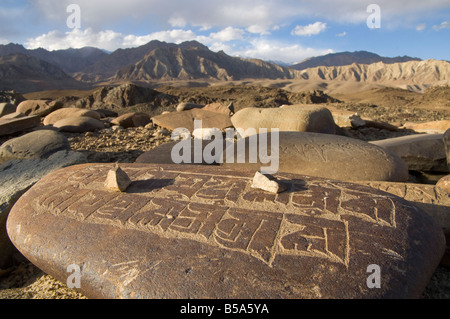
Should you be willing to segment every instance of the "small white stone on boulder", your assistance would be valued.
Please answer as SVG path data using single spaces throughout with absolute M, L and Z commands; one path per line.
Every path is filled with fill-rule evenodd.
M 280 185 L 277 181 L 269 179 L 268 177 L 264 175 L 257 171 L 254 177 L 253 182 L 251 187 L 261 189 L 275 194 L 283 192 L 286 188 L 282 185 Z

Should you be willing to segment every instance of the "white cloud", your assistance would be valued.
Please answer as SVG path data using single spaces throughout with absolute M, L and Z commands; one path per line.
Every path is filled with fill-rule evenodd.
M 434 25 L 433 28 L 434 30 L 438 31 L 442 29 L 446 29 L 450 28 L 450 23 L 449 21 L 445 21 L 443 22 L 439 25 Z
M 347 33 L 346 31 L 343 32 L 335 35 L 338 37 L 344 37 L 348 34 Z
M 246 48 L 233 51 L 230 51 L 229 54 L 248 58 L 256 58 L 271 61 L 280 61 L 291 64 L 301 61 L 309 57 L 323 55 L 335 52 L 331 49 L 317 49 L 305 47 L 297 44 L 293 45 L 289 45 L 277 41 L 273 41 L 265 39 L 255 39 L 249 42 L 249 46 Z
M 327 26 L 327 24 L 319 21 L 312 24 L 310 24 L 306 26 L 301 26 L 299 25 L 294 28 L 291 33 L 292 35 L 303 36 L 309 36 L 316 35 L 326 30 Z
M 91 46 L 106 50 L 113 51 L 119 48 L 127 48 L 141 46 L 153 40 L 163 41 L 173 43 L 179 43 L 192 40 L 205 40 L 205 38 L 196 35 L 193 31 L 189 30 L 176 29 L 172 30 L 156 32 L 144 36 L 130 35 L 125 35 L 121 33 L 110 30 L 96 32 L 89 28 L 85 30 L 75 29 L 69 32 L 63 33 L 59 31 L 52 31 L 32 39 L 28 39 L 25 45 L 28 49 L 44 48 L 48 50 L 58 50 L 70 48 L 79 48 Z
M 228 27 L 216 33 L 210 33 L 209 37 L 214 40 L 223 42 L 227 42 L 235 40 L 242 40 L 244 36 L 245 32 L 244 30 L 238 28 Z
M 199 35 L 191 30 L 178 29 L 156 32 L 141 36 L 131 34 L 127 35 L 109 30 L 97 32 L 90 28 L 85 30 L 75 29 L 69 32 L 52 31 L 32 39 L 28 39 L 25 45 L 28 49 L 35 49 L 40 47 L 49 50 L 58 50 L 70 48 L 81 48 L 87 46 L 92 46 L 110 51 L 113 51 L 119 48 L 127 48 L 141 46 L 153 40 L 157 40 L 172 43 L 180 43 L 185 41 L 196 40 L 208 46 L 212 51 L 216 52 L 222 50 L 232 56 L 239 56 L 247 58 L 257 58 L 265 60 L 280 61 L 291 63 L 299 62 L 307 57 L 321 55 L 334 52 L 330 49 L 317 49 L 305 47 L 297 44 L 293 45 L 274 40 L 264 39 L 248 33 L 244 30 L 236 28 L 229 27 L 217 32 L 212 32 L 207 35 Z
M 426 24 L 424 23 L 422 23 L 420 24 L 416 27 L 417 32 L 418 31 L 422 31 L 426 29 Z

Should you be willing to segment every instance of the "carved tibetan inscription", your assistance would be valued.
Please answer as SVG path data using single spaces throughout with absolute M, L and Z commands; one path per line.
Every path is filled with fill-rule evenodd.
M 289 190 L 279 194 L 274 194 L 252 189 L 249 178 L 220 174 L 216 175 L 151 167 L 144 169 L 140 166 L 126 168 L 127 173 L 134 182 L 125 193 L 110 192 L 101 188 L 109 167 L 98 165 L 75 171 L 67 178 L 68 182 L 63 189 L 58 185 L 42 187 L 44 191 L 32 204 L 36 213 L 50 212 L 56 216 L 62 216 L 88 223 L 114 225 L 118 227 L 150 232 L 169 238 L 185 238 L 248 254 L 271 266 L 278 255 L 318 257 L 348 266 L 350 258 L 350 232 L 346 216 L 355 216 L 368 222 L 395 229 L 395 204 L 388 196 L 369 193 L 360 185 L 350 190 L 337 182 L 321 180 L 298 180 L 280 179 Z
M 277 194 L 250 187 L 255 173 L 207 166 L 140 164 L 120 164 L 132 182 L 125 192 L 108 191 L 104 186 L 105 178 L 114 164 L 84 164 L 63 169 L 46 176 L 21 197 L 11 211 L 8 220 L 8 233 L 15 246 L 31 261 L 47 273 L 60 280 L 67 280 L 67 264 L 79 264 L 82 270 L 82 292 L 91 298 L 352 298 L 404 298 L 420 296 L 443 255 L 445 243 L 442 231 L 432 218 L 403 199 L 363 185 L 308 176 L 281 173 L 273 175 L 286 190 Z M 381 289 L 370 289 L 367 285 L 367 268 L 374 264 L 381 266 Z

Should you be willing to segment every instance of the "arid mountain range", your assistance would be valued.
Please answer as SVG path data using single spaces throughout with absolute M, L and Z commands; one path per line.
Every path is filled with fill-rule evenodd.
M 299 64 L 287 67 L 256 59 L 246 59 L 230 56 L 222 51 L 216 53 L 196 41 L 185 42 L 177 45 L 158 41 L 152 41 L 138 48 L 120 49 L 110 53 L 92 47 L 54 51 L 48 51 L 43 49 L 29 50 L 18 44 L 0 45 L 0 90 L 11 89 L 24 93 L 35 91 L 54 89 L 83 89 L 112 84 L 133 83 L 152 86 L 155 81 L 210 81 L 279 80 L 299 81 L 306 86 L 310 83 L 319 83 L 318 86 L 327 87 L 330 82 L 342 83 L 375 84 L 379 86 L 397 87 L 420 92 L 431 86 L 450 84 L 450 61 L 424 60 L 408 57 L 387 58 L 365 51 L 337 53 L 308 59 Z

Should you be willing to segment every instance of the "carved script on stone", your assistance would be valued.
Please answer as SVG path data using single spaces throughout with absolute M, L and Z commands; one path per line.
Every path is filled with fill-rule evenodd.
M 272 194 L 251 188 L 251 178 L 241 177 L 233 175 L 170 170 L 156 167 L 138 166 L 123 167 L 133 182 L 125 193 L 103 191 L 100 185 L 111 166 L 98 164 L 71 173 L 63 187 L 51 180 L 46 181 L 45 190 L 32 204 L 37 215 L 47 211 L 56 216 L 62 216 L 89 223 L 102 224 L 154 233 L 167 238 L 185 238 L 248 254 L 271 266 L 278 255 L 319 257 L 349 267 L 351 239 L 348 218 L 358 218 L 368 223 L 390 228 L 396 228 L 396 208 L 393 200 L 387 195 L 368 192 L 366 187 L 356 185 L 350 189 L 342 183 L 304 177 L 307 180 L 289 180 L 280 175 L 278 179 L 289 190 L 280 194 Z

